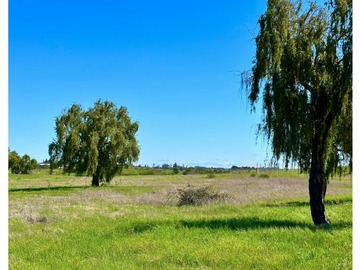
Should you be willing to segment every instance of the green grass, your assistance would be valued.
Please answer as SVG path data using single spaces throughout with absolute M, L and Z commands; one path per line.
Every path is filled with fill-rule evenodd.
M 276 197 L 285 187 L 295 188 L 306 189 L 306 180 L 298 179 L 276 179 L 272 176 L 268 179 L 251 178 L 243 175 L 209 178 L 205 176 L 124 176 L 116 178 L 110 186 L 91 189 L 89 178 L 64 177 L 40 175 L 21 180 L 9 174 L 9 269 L 352 269 L 352 192 L 350 180 L 334 181 L 329 186 L 329 194 L 326 204 L 326 210 L 332 222 L 331 228 L 316 228 L 311 221 L 306 193 L 285 191 L 283 195 Z M 234 200 L 224 204 L 217 204 L 198 207 L 192 206 L 178 207 L 166 201 L 166 192 L 190 183 L 215 185 L 218 190 L 232 192 Z

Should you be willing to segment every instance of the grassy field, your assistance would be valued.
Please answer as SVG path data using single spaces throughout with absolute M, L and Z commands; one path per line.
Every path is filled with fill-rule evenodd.
M 97 188 L 90 187 L 91 178 L 57 174 L 52 175 L 39 171 L 31 175 L 9 175 L 9 269 L 234 269 L 352 269 L 352 181 L 350 177 L 330 180 L 326 204 L 327 213 L 332 223 L 331 228 L 316 228 L 311 222 L 308 199 L 307 177 L 293 172 L 269 172 L 267 177 L 251 173 L 231 174 L 221 174 L 210 177 L 206 175 L 131 175 L 116 177 L 109 185 Z M 226 201 L 200 206 L 177 206 L 176 200 L 169 195 L 189 185 L 198 186 L 210 186 L 220 194 L 226 194 Z

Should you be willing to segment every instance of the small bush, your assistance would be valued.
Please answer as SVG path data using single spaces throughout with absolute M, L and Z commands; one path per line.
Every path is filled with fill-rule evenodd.
M 267 174 L 261 174 L 257 177 L 262 178 L 269 178 L 269 175 Z
M 181 170 L 177 167 L 173 167 L 173 171 L 172 169 L 173 174 L 178 174 L 180 171 Z
M 189 205 L 198 206 L 216 202 L 220 203 L 226 201 L 229 197 L 229 195 L 223 193 L 219 193 L 214 190 L 209 186 L 204 186 L 196 187 L 189 185 L 184 188 L 178 189 L 174 192 L 170 193 L 168 197 L 168 200 L 176 199 L 178 206 L 182 206 Z
M 256 177 L 256 174 L 255 173 L 251 173 L 250 176 L 251 177 Z
M 207 175 L 207 178 L 215 178 L 216 176 L 214 171 L 210 171 Z

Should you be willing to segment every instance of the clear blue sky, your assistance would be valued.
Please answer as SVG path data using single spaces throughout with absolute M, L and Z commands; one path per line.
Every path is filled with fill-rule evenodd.
M 126 106 L 132 119 L 138 121 L 140 126 L 137 136 L 141 150 L 139 164 L 148 165 L 174 164 L 217 166 L 254 166 L 265 163 L 267 149 L 266 144 L 261 138 L 256 142 L 256 125 L 260 122 L 261 106 L 255 113 L 251 113 L 245 94 L 241 94 L 239 72 L 251 68 L 255 50 L 254 36 L 257 31 L 257 20 L 266 8 L 266 0 L 256 1 L 132 1 L 70 1 L 18 0 L 9 2 L 9 94 L 9 147 L 21 155 L 28 154 L 40 162 L 48 157 L 48 145 L 55 136 L 55 118 L 74 103 L 79 103 L 87 110 L 98 99 L 109 100 L 120 106 Z

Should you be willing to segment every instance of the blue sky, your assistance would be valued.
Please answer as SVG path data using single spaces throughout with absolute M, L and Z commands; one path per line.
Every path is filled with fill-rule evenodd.
M 9 2 L 9 82 L 8 102 L 9 120 L 9 147 L 21 155 L 28 154 L 39 161 L 48 158 L 48 145 L 55 136 L 55 118 L 74 103 L 80 103 L 86 110 L 99 99 L 112 101 L 119 106 L 126 106 L 132 119 L 138 121 L 140 126 L 137 136 L 141 150 L 139 164 L 147 165 L 168 163 L 174 164 L 217 166 L 254 166 L 265 163 L 267 149 L 266 144 L 261 138 L 256 140 L 256 125 L 260 122 L 261 106 L 256 113 L 251 113 L 245 94 L 241 93 L 239 72 L 250 69 L 255 51 L 254 36 L 257 30 L 257 20 L 266 9 L 266 1 L 117 1 L 67 1 L 19 0 Z
M 180 163 L 253 165 L 266 159 L 266 146 L 260 139 L 256 145 L 255 134 L 256 125 L 260 120 L 260 108 L 256 114 L 251 114 L 244 95 L 239 94 L 239 78 L 234 71 L 242 71 L 251 68 L 255 47 L 252 33 L 256 33 L 256 23 L 259 16 L 266 8 L 266 0 L 248 1 L 106 1 L 74 1 L 15 0 L 1 2 L 0 15 L 1 54 L 0 83 L 3 88 L 0 107 L 6 131 L 2 135 L 2 176 L 7 177 L 7 146 L 22 155 L 27 153 L 40 161 L 48 157 L 47 149 L 54 136 L 55 117 L 61 114 L 62 110 L 77 102 L 87 109 L 98 99 L 108 99 L 129 109 L 130 116 L 140 123 L 138 138 L 141 149 L 140 164 Z M 358 38 L 360 1 L 352 1 L 355 9 L 354 24 L 354 47 L 359 48 Z M 3 232 L 2 249 L 6 251 L 8 239 L 7 235 L 8 217 L 4 213 L 0 223 Z M 358 93 L 354 91 L 354 127 L 358 126 Z M 1 197 L 2 213 L 7 212 L 8 192 L 3 187 Z M 354 229 L 354 250 L 359 247 L 359 230 Z M 358 160 L 358 141 L 354 140 L 354 163 Z M 1 262 L 7 268 L 7 252 L 2 252 Z M 359 190 L 359 181 L 353 181 L 354 194 Z M 354 76 L 354 90 L 360 86 L 358 77 Z M 355 49 L 354 56 L 356 71 L 359 55 Z M 358 128 L 353 128 L 353 138 L 359 137 Z M 354 228 L 360 224 L 354 214 Z M 354 211 L 359 203 L 354 196 Z M 354 180 L 359 173 L 355 164 Z M 355 255 L 354 264 L 360 265 Z

